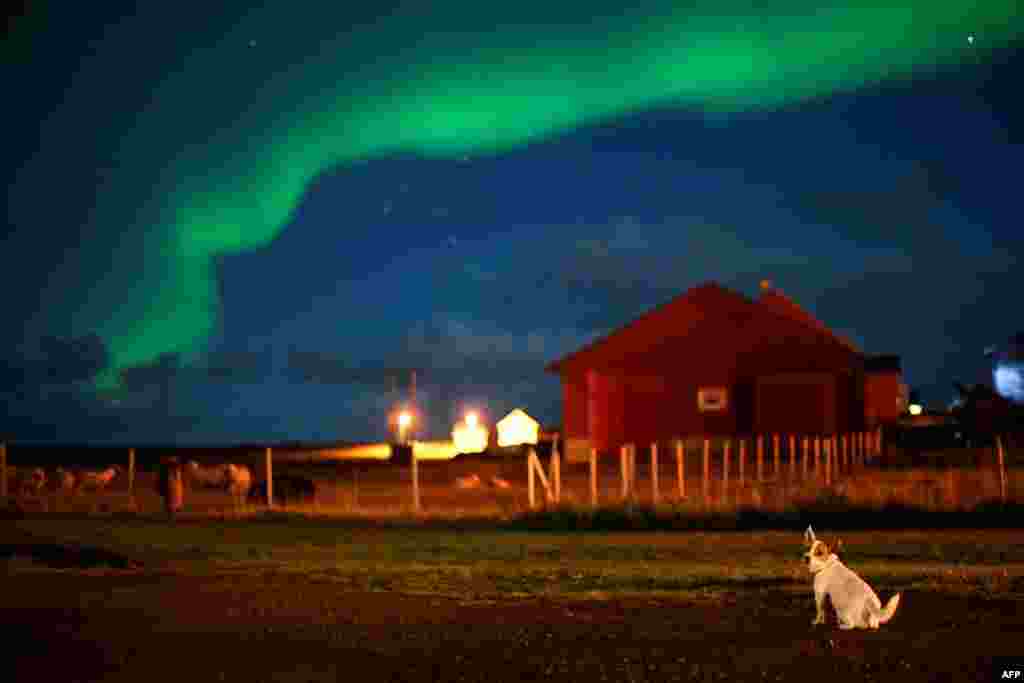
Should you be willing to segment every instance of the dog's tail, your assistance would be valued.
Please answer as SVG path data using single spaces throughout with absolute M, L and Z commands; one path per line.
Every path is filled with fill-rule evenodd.
M 879 624 L 885 624 L 894 616 L 900 601 L 901 594 L 897 593 L 891 597 L 884 607 L 880 610 L 877 613 L 872 620 Z

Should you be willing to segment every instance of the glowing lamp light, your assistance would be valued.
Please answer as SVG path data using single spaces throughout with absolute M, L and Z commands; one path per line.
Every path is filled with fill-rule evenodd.
M 471 427 L 475 427 L 478 422 L 478 415 L 474 412 L 468 412 L 465 417 L 465 422 L 467 426 Z
M 1005 362 L 998 365 L 993 372 L 993 377 L 996 391 L 1005 398 L 1013 402 L 1024 403 L 1024 363 L 1016 362 Z
M 398 439 L 400 443 L 405 443 L 408 431 L 413 421 L 413 415 L 408 411 L 403 411 L 397 416 L 398 432 Z
M 476 419 L 470 421 L 470 416 L 475 417 L 475 415 L 469 414 L 464 423 L 456 424 L 452 432 L 452 438 L 457 453 L 478 453 L 486 450 L 488 443 L 488 432 L 487 428 L 476 423 Z
M 496 424 L 498 434 L 497 441 L 500 448 L 525 444 L 533 445 L 537 444 L 539 435 L 539 423 L 520 409 L 515 409 Z
M 923 412 L 922 406 L 918 404 L 910 404 L 908 408 L 909 413 L 914 416 L 919 415 Z

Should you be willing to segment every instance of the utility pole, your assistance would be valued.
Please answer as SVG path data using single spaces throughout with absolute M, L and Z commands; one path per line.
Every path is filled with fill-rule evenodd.
M 410 409 L 415 416 L 417 414 L 416 405 L 416 371 L 411 369 L 410 394 Z M 412 428 L 415 429 L 415 420 Z
M 397 405 L 398 396 L 397 389 L 397 379 L 395 373 L 389 372 L 388 376 L 390 381 L 389 405 L 393 411 Z M 392 437 L 397 441 L 399 437 L 398 418 L 397 414 L 393 414 L 389 421 L 389 429 L 392 430 Z M 393 419 L 393 425 L 391 422 Z

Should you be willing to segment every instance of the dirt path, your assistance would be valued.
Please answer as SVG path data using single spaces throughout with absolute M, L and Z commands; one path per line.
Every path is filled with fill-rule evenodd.
M 233 576 L 194 578 L 147 573 L 18 571 L 0 575 L 0 633 L 17 681 L 261 681 L 355 680 L 360 681 L 670 681 L 674 680 L 809 681 L 988 681 L 991 655 L 1024 653 L 1024 603 L 908 591 L 895 620 L 878 632 L 839 632 L 835 627 L 811 629 L 811 596 L 778 590 L 725 594 L 697 602 L 636 598 L 611 600 L 507 599 L 474 602 L 382 592 L 354 593 L 328 583 L 309 583 L 300 578 Z

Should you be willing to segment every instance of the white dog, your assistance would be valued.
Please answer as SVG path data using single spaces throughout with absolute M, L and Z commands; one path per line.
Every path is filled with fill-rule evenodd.
M 805 533 L 805 542 L 810 547 L 804 557 L 814 578 L 813 586 L 816 609 L 816 616 L 812 625 L 825 623 L 824 603 L 827 596 L 836 611 L 840 629 L 866 628 L 877 629 L 892 618 L 900 602 L 900 593 L 893 595 L 883 609 L 875 592 L 864 580 L 842 563 L 825 542 L 817 539 L 810 525 Z

